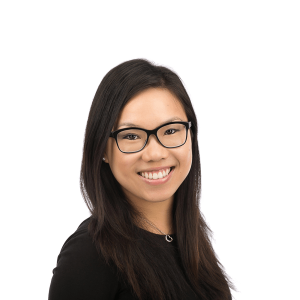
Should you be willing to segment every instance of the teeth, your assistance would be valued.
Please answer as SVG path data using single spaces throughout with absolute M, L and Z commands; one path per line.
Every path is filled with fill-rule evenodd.
M 141 173 L 142 177 L 146 178 L 147 179 L 151 179 L 155 180 L 156 179 L 160 179 L 166 177 L 170 172 L 171 168 L 166 169 L 168 170 L 159 171 L 158 173 L 147 172 L 143 172 Z

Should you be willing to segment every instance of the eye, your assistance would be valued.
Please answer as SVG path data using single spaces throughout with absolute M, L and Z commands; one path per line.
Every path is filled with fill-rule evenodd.
M 172 131 L 174 133 L 178 131 L 179 130 L 173 129 L 169 129 L 164 132 L 168 132 L 171 133 L 166 135 L 170 135 L 173 134 L 169 131 Z
M 134 140 L 135 140 L 139 137 L 138 136 L 133 134 L 129 134 L 125 136 L 124 135 L 123 139 Z M 138 137 L 136 138 L 127 138 L 129 137 Z

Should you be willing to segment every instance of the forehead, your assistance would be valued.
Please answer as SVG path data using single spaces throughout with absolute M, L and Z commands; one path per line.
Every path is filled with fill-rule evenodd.
M 118 129 L 127 127 L 131 125 L 148 129 L 153 129 L 164 123 L 177 118 L 178 120 L 187 121 L 187 117 L 182 104 L 169 90 L 160 88 L 149 88 L 149 89 L 142 91 L 131 99 L 129 101 L 122 110 L 116 123 L 115 130 Z

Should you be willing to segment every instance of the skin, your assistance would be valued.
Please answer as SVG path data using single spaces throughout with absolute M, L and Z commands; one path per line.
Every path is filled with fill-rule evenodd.
M 181 147 L 170 149 L 164 147 L 159 143 L 154 135 L 150 136 L 147 144 L 143 150 L 139 152 L 129 154 L 123 153 L 119 150 L 115 141 L 113 138 L 109 138 L 104 154 L 105 162 L 109 164 L 112 172 L 116 179 L 120 184 L 129 201 L 151 222 L 162 231 L 169 234 L 174 233 L 171 229 L 173 222 L 171 213 L 174 200 L 174 194 L 189 173 L 192 162 L 192 144 L 189 129 L 186 143 Z M 128 102 L 121 112 L 113 130 L 129 127 L 129 126 L 118 127 L 120 123 L 127 122 L 136 124 L 142 128 L 151 130 L 156 128 L 171 118 L 178 117 L 183 121 L 188 121 L 183 107 L 179 100 L 167 89 L 157 88 L 150 88 L 139 93 Z M 160 167 L 162 166 L 175 166 L 174 173 L 168 182 L 156 186 L 152 186 L 142 181 L 137 172 L 154 167 Z M 158 234 L 162 234 L 157 230 L 146 222 L 144 222 L 143 228 L 149 231 Z

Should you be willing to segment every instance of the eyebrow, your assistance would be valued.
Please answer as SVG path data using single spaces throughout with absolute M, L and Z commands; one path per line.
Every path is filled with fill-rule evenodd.
M 124 126 L 128 127 L 140 127 L 138 128 L 142 127 L 138 125 L 133 123 L 128 122 L 124 122 L 120 124 L 116 130 L 121 129 L 119 128 Z M 177 117 L 172 117 L 172 118 L 165 121 L 158 126 L 165 124 L 166 123 L 172 122 L 177 120 L 180 121 L 184 121 L 181 118 Z

